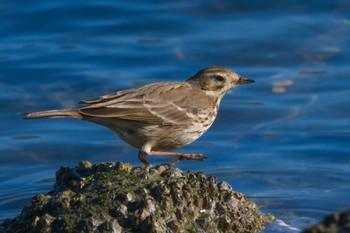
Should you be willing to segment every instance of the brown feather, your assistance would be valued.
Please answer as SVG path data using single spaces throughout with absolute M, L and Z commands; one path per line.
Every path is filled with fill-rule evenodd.
M 30 113 L 25 115 L 25 119 L 46 118 L 71 118 L 82 119 L 82 116 L 79 114 L 77 110 L 73 109 L 68 109 L 66 110 L 53 110 L 37 112 Z
M 98 98 L 87 100 L 81 100 L 80 103 L 86 104 L 90 104 L 103 103 L 108 101 L 111 100 L 122 97 L 123 96 L 134 91 L 136 89 L 129 89 L 127 90 L 123 90 L 118 92 L 105 95 Z
M 78 109 L 79 113 L 91 117 L 95 117 L 108 118 L 108 117 L 139 121 L 156 124 L 164 123 L 181 124 L 189 124 L 192 120 L 188 113 L 189 109 L 193 110 L 194 109 L 206 107 L 207 108 L 213 107 L 216 102 L 201 92 L 193 92 L 193 87 L 189 83 L 167 82 L 163 83 L 156 83 L 147 85 L 138 89 L 127 90 L 116 93 L 113 95 L 108 95 L 95 100 L 94 104 Z M 186 96 L 179 95 L 179 91 L 185 92 L 189 91 L 194 95 L 193 99 Z M 196 99 L 196 101 L 191 100 Z

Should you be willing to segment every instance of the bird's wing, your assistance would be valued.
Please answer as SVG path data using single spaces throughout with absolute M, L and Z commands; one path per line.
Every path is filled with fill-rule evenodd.
M 150 123 L 157 123 L 161 120 L 148 111 L 143 104 L 144 94 L 140 93 L 138 96 L 134 91 L 128 93 L 124 95 L 115 95 L 114 98 L 100 98 L 95 100 L 91 105 L 78 109 L 79 113 L 83 115 L 92 117 L 109 118 L 116 118 L 134 121 L 138 121 Z
M 207 104 L 203 106 L 203 100 L 207 103 L 207 99 L 197 91 L 193 91 L 191 85 L 184 83 L 172 83 L 159 83 L 151 84 L 129 92 L 126 90 L 124 95 L 117 95 L 113 98 L 109 98 L 109 100 L 95 101 L 92 105 L 79 109 L 79 112 L 84 115 L 95 117 L 116 118 L 134 121 L 144 122 L 154 124 L 187 124 L 191 122 L 194 116 L 198 111 L 208 107 Z M 188 95 L 191 92 L 192 96 Z
M 117 92 L 106 95 L 93 99 L 85 100 L 81 100 L 80 103 L 87 104 L 94 104 L 107 102 L 107 101 L 119 98 L 124 96 L 128 94 L 133 92 L 136 89 L 126 89 L 128 90 L 124 90 Z

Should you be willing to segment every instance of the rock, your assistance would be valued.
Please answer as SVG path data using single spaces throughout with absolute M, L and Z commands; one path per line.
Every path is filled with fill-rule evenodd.
M 349 233 L 350 231 L 350 210 L 346 210 L 348 211 L 334 213 L 325 217 L 322 223 L 317 224 L 309 228 L 304 230 L 303 233 Z
M 225 182 L 218 183 L 217 178 L 197 172 L 187 172 L 163 166 L 147 169 L 143 167 L 132 168 L 130 164 L 119 163 L 101 163 L 93 165 L 87 161 L 81 161 L 77 167 L 73 168 L 62 167 L 56 174 L 56 182 L 52 191 L 45 195 L 36 195 L 32 200 L 32 205 L 23 209 L 20 215 L 12 219 L 7 219 L 0 226 L 0 232 L 8 233 L 13 232 L 21 233 L 34 232 L 58 232 L 62 233 L 77 232 L 257 232 L 263 229 L 268 217 L 259 212 L 258 208 L 254 202 L 247 200 L 246 196 L 232 190 L 231 186 Z

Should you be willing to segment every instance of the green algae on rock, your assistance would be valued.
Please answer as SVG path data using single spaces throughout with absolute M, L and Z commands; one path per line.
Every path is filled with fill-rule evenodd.
M 52 191 L 45 195 L 37 195 L 33 197 L 31 206 L 23 208 L 22 213 L 13 219 L 7 219 L 0 227 L 0 232 L 15 232 L 19 233 L 38 232 L 257 232 L 263 229 L 268 218 L 260 213 L 255 203 L 246 199 L 245 195 L 234 191 L 226 182 L 218 182 L 217 178 L 212 176 L 208 177 L 201 172 L 184 172 L 179 169 L 160 166 L 153 168 L 138 167 L 132 168 L 130 164 L 116 163 L 101 163 L 94 165 L 87 161 L 81 161 L 77 167 L 71 168 L 62 167 L 56 174 L 56 182 Z

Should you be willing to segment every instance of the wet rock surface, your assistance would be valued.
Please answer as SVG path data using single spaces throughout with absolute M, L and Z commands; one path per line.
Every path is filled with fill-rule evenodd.
M 56 172 L 56 182 L 52 191 L 45 195 L 37 195 L 33 197 L 31 206 L 23 208 L 22 213 L 13 219 L 7 219 L 0 226 L 0 232 L 27 232 L 164 232 L 258 232 L 263 229 L 268 218 L 259 212 L 258 208 L 254 202 L 247 200 L 246 196 L 233 190 L 226 182 L 219 182 L 215 176 L 207 177 L 203 173 L 193 172 L 184 172 L 179 169 L 162 166 L 147 169 L 143 167 L 132 168 L 130 164 L 116 163 L 102 163 L 94 165 L 87 161 L 83 161 L 75 168 L 63 167 Z
M 322 223 L 317 224 L 303 231 L 303 233 L 350 233 L 350 210 L 346 210 L 348 211 L 334 213 L 325 217 Z

